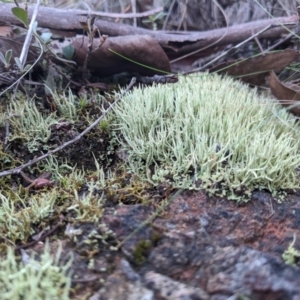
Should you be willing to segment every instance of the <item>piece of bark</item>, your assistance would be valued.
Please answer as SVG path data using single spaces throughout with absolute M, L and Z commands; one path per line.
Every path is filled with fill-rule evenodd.
M 102 34 L 106 34 L 110 36 L 139 35 L 151 35 L 163 47 L 167 54 L 174 58 L 179 56 L 212 44 L 224 45 L 228 44 L 241 42 L 271 24 L 294 23 L 298 22 L 298 16 L 293 16 L 274 19 L 261 20 L 233 26 L 231 27 L 218 29 L 202 32 L 177 32 L 171 33 L 160 31 L 154 31 L 123 24 L 115 23 L 98 19 L 94 22 L 99 29 Z M 84 17 L 88 15 L 88 11 L 78 10 L 67 10 L 45 7 L 40 7 L 37 18 L 38 25 L 41 27 L 58 30 L 75 31 L 82 34 L 82 29 L 80 22 Z M 23 25 L 12 15 L 11 10 L 16 5 L 5 3 L 0 3 L 0 24 Z M 288 32 L 284 27 L 280 26 L 264 32 L 260 37 L 267 38 L 277 38 Z M 34 6 L 29 5 L 28 9 L 29 15 L 30 19 L 33 12 Z

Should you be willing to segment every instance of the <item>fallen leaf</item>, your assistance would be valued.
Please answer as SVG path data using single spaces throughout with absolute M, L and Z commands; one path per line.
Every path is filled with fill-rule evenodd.
M 0 26 L 0 36 L 9 37 L 13 38 L 13 30 L 12 26 Z
M 250 84 L 259 86 L 265 84 L 265 78 L 269 73 L 271 71 L 279 72 L 296 60 L 300 57 L 299 53 L 291 49 L 286 49 L 285 51 L 268 53 L 252 58 L 229 62 L 221 64 L 211 69 L 210 72 L 216 72 L 220 74 L 224 74 L 226 73 L 231 76 L 237 77 L 244 82 Z
M 111 37 L 107 38 L 103 45 L 97 49 L 97 45 L 99 45 L 100 41 L 99 39 L 94 39 L 93 48 L 95 49 L 90 55 L 88 61 L 88 68 L 91 73 L 100 77 L 105 77 L 124 72 L 135 73 L 146 76 L 151 76 L 157 74 L 163 74 L 166 72 L 171 72 L 169 61 L 167 56 L 156 40 L 149 36 L 144 35 L 129 36 Z M 75 55 L 74 60 L 79 66 L 83 66 L 88 48 L 88 37 L 75 39 L 72 44 L 75 49 Z M 152 69 L 147 68 L 141 65 L 145 65 L 152 68 Z
M 269 80 L 269 84 L 272 94 L 278 99 L 282 106 L 287 107 L 289 111 L 290 112 L 297 116 L 300 116 L 300 93 L 297 92 L 297 89 L 289 87 L 278 79 L 275 73 L 272 71 L 270 74 Z M 298 89 L 299 91 L 299 86 Z

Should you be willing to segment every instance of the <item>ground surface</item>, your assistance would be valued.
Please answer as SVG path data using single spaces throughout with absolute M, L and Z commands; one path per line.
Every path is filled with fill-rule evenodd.
M 281 256 L 292 240 L 293 234 L 299 235 L 299 195 L 295 194 L 287 195 L 284 203 L 279 204 L 267 191 L 254 191 L 251 202 L 239 206 L 235 202 L 208 196 L 202 191 L 197 192 L 185 192 L 172 202 L 167 210 L 150 225 L 145 227 L 123 245 L 119 252 L 104 250 L 93 254 L 94 262 L 93 267 L 87 273 L 87 262 L 81 259 L 78 247 L 68 249 L 77 255 L 73 267 L 76 272 L 88 280 L 93 278 L 96 280 L 85 284 L 77 283 L 76 290 L 77 298 L 86 292 L 88 285 L 93 291 L 94 295 L 91 299 L 229 299 L 299 299 L 300 291 L 300 275 L 298 267 L 287 266 Z M 102 220 L 114 233 L 117 240 L 122 240 L 155 211 L 149 205 L 117 205 L 114 209 L 108 209 Z M 86 235 L 94 228 L 87 225 L 83 230 Z M 103 285 L 95 278 L 99 277 L 104 279 Z M 110 271 L 98 272 L 103 267 Z M 299 246 L 297 241 L 295 247 Z
M 134 174 L 128 174 L 120 166 L 121 153 L 117 154 L 118 146 L 110 141 L 112 137 L 103 124 L 78 142 L 60 152 L 56 157 L 60 170 L 52 169 L 53 185 L 41 190 L 33 188 L 25 190 L 31 184 L 19 175 L 2 178 L 0 183 L 3 194 L 8 195 L 10 200 L 14 199 L 17 219 L 25 209 L 30 208 L 33 200 L 57 190 L 55 203 L 43 219 L 27 223 L 30 230 L 23 239 L 8 237 L 5 216 L 0 223 L 2 232 L 1 247 L 15 244 L 16 254 L 19 258 L 21 248 L 38 253 L 44 252 L 46 238 L 48 238 L 52 254 L 56 252 L 61 242 L 63 251 L 60 263 L 65 264 L 71 253 L 73 260 L 70 270 L 72 281 L 70 299 L 111 300 L 151 300 L 211 299 L 216 300 L 234 299 L 273 300 L 300 300 L 300 273 L 298 263 L 299 253 L 290 251 L 288 256 L 295 266 L 288 266 L 282 257 L 296 235 L 294 249 L 300 249 L 300 191 L 287 192 L 279 197 L 274 197 L 267 191 L 254 191 L 250 202 L 242 203 L 208 195 L 205 191 L 184 191 L 161 211 L 153 221 L 141 226 L 147 219 L 157 212 L 162 203 L 166 203 L 176 191 L 167 185 L 154 187 L 137 179 Z M 50 150 L 71 139 L 86 128 L 101 112 L 96 103 L 85 103 L 86 107 L 77 110 L 74 120 L 66 119 L 57 107 L 46 108 L 39 104 L 39 108 L 45 116 L 57 113 L 57 124 L 51 128 L 51 137 L 46 143 Z M 7 134 L 4 121 L 0 129 L 1 153 L 1 168 L 6 170 L 27 162 L 47 151 L 42 142 L 35 152 L 29 153 L 26 144 L 26 137 L 22 136 L 4 145 Z M 195 27 L 199 19 L 192 19 L 195 2 L 191 1 L 184 22 L 175 17 L 169 22 L 171 27 L 204 29 Z M 95 170 L 95 156 L 99 161 L 105 172 L 111 168 L 118 174 L 104 186 L 92 186 L 92 181 L 100 181 L 100 175 Z M 232 14 L 241 16 L 240 22 L 250 21 L 251 2 L 237 1 Z M 44 163 L 25 170 L 32 180 L 36 178 L 51 165 Z M 288 14 L 294 13 L 294 7 L 288 7 L 291 1 L 282 1 Z M 253 20 L 261 18 L 260 11 L 256 6 Z M 277 16 L 285 15 L 281 6 L 273 14 Z M 1 112 L 5 111 L 9 102 L 2 101 Z M 136 228 L 140 229 L 131 238 L 127 238 Z M 235 24 L 236 18 L 231 18 L 229 24 Z M 69 225 L 74 232 L 67 235 Z M 221 17 L 218 25 L 222 26 L 224 21 Z M 213 17 L 213 10 L 208 0 L 209 7 Z M 18 202 L 18 195 L 24 202 Z M 177 14 L 182 15 L 178 7 Z

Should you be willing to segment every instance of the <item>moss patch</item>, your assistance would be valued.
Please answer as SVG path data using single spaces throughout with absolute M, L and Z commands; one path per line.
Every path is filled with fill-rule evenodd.
M 271 191 L 294 188 L 299 187 L 297 168 L 300 164 L 299 147 L 299 128 L 294 117 L 290 115 L 278 105 L 270 100 L 259 96 L 256 90 L 250 90 L 246 85 L 227 77 L 223 78 L 217 75 L 206 75 L 181 77 L 179 84 L 173 85 L 159 85 L 142 89 L 137 89 L 126 96 L 116 110 L 117 120 L 116 130 L 120 131 L 122 136 L 121 142 L 122 146 L 129 154 L 128 165 L 133 172 L 155 184 L 170 180 L 174 186 L 192 189 L 205 188 L 213 193 L 227 194 L 232 196 L 242 190 L 249 192 L 256 188 L 266 188 Z

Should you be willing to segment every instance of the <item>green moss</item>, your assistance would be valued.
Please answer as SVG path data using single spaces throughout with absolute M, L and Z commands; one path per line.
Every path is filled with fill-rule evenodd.
M 142 240 L 138 242 L 133 252 L 133 253 L 134 262 L 139 265 L 144 263 L 146 259 L 152 245 L 152 242 L 149 240 Z
M 227 194 L 232 196 L 242 190 L 249 193 L 256 188 L 265 188 L 272 191 L 299 187 L 299 182 L 297 168 L 300 164 L 299 147 L 299 128 L 294 117 L 288 114 L 283 108 L 272 101 L 259 96 L 255 90 L 250 90 L 246 85 L 227 77 L 223 78 L 217 75 L 206 75 L 181 77 L 179 83 L 175 85 L 161 85 L 135 90 L 125 97 L 116 110 L 117 121 L 116 130 L 121 133 L 120 142 L 124 150 L 129 154 L 128 165 L 131 171 L 155 184 L 170 181 L 174 186 L 192 189 L 204 188 L 213 193 Z

